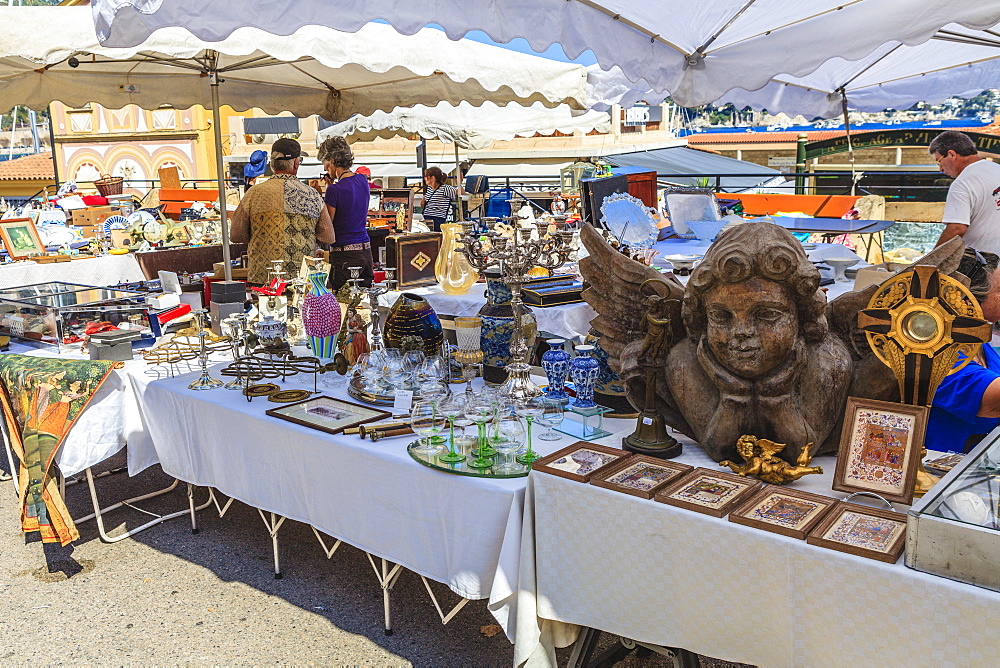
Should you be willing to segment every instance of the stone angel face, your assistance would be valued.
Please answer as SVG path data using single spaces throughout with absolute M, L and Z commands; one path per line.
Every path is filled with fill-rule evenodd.
M 829 303 L 819 286 L 820 274 L 792 234 L 778 225 L 763 222 L 738 225 L 720 235 L 684 285 L 673 275 L 664 275 L 613 250 L 594 228 L 586 226 L 580 235 L 591 255 L 579 263 L 589 287 L 582 296 L 599 314 L 590 324 L 599 332 L 611 366 L 621 377 L 631 404 L 641 408 L 645 392 L 645 375 L 640 366 L 649 293 L 681 302 L 680 317 L 656 382 L 657 409 L 668 424 L 695 440 L 716 460 L 735 458 L 739 436 L 749 433 L 788 446 L 790 452 L 799 452 L 804 445 L 814 443 L 811 454 L 835 453 L 847 395 L 893 401 L 899 395 L 892 373 L 873 356 L 857 326 L 857 313 L 866 306 L 876 287 L 845 294 Z M 948 273 L 956 269 L 964 246 L 957 240 L 941 246 L 921 261 Z

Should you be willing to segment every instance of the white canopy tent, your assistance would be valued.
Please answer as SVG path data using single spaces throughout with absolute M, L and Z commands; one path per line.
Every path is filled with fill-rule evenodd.
M 319 26 L 306 26 L 286 38 L 252 28 L 239 29 L 221 42 L 209 44 L 180 28 L 161 29 L 139 44 L 122 50 L 100 45 L 86 7 L 0 7 L 0 96 L 0 113 L 18 104 L 40 109 L 57 100 L 76 107 L 92 101 L 115 109 L 131 104 L 154 109 L 167 102 L 181 107 L 200 104 L 213 110 L 219 192 L 225 192 L 221 130 L 219 122 L 220 88 L 224 102 L 239 111 L 256 107 L 272 113 L 286 110 L 302 117 L 317 113 L 332 120 L 406 104 L 465 100 L 477 105 L 486 101 L 586 105 L 587 71 L 581 66 L 520 54 L 469 41 L 455 42 L 430 28 L 405 37 L 386 25 L 371 24 L 351 35 Z M 221 206 L 224 265 L 230 279 L 228 223 L 225 208 Z
M 453 143 L 459 148 L 474 150 L 486 148 L 495 141 L 544 134 L 600 131 L 609 132 L 612 120 L 607 112 L 591 111 L 576 113 L 566 105 L 549 109 L 537 103 L 528 107 L 513 103 L 501 106 L 488 102 L 478 107 L 465 102 L 454 105 L 443 102 L 433 106 L 398 107 L 389 112 L 379 112 L 366 116 L 356 116 L 321 131 L 317 137 L 317 143 L 331 136 L 341 136 L 363 141 L 378 138 L 390 138 L 401 135 L 419 136 L 429 140 L 435 138 L 447 143 Z
M 291 12 L 285 3 L 262 0 L 215 0 L 210 5 L 200 0 L 93 0 L 93 17 L 103 42 L 127 47 L 141 42 L 152 31 L 165 26 L 183 26 L 209 41 L 220 41 L 240 26 L 254 26 L 273 32 L 289 33 L 304 25 L 316 24 L 355 32 L 374 19 L 382 19 L 409 35 L 431 22 L 438 24 L 455 40 L 471 30 L 482 30 L 500 44 L 522 37 L 539 53 L 556 42 L 572 58 L 590 49 L 605 70 L 617 65 L 638 90 L 668 91 L 678 105 L 697 106 L 714 101 L 736 86 L 752 91 L 767 84 L 776 73 L 805 76 L 833 57 L 862 59 L 888 41 L 913 45 L 926 41 L 945 24 L 956 23 L 982 29 L 1000 21 L 1000 3 L 978 0 L 719 0 L 694 4 L 687 0 L 505 0 L 501 5 L 495 0 L 440 0 L 424 4 L 407 0 L 339 0 L 334 8 L 326 0 L 299 0 Z
M 731 102 L 739 108 L 748 106 L 767 109 L 771 113 L 785 112 L 804 115 L 809 118 L 841 115 L 843 98 L 851 109 L 875 112 L 889 108 L 906 109 L 918 102 L 936 104 L 951 96 L 972 97 L 986 89 L 996 87 L 1000 81 L 1000 33 L 994 28 L 976 31 L 953 23 L 939 31 L 928 41 L 917 46 L 884 45 L 865 58 L 855 61 L 832 59 L 810 74 L 802 77 L 776 76 L 764 87 L 754 91 L 734 89 L 724 95 L 719 103 Z

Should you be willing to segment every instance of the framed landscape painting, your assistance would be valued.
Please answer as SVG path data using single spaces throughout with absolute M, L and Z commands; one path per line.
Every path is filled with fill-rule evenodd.
M 838 503 L 836 499 L 806 492 L 775 486 L 767 486 L 742 506 L 730 513 L 729 520 L 736 523 L 800 539 L 805 539 L 809 531 Z
M 0 221 L 0 240 L 10 257 L 16 260 L 26 258 L 33 254 L 45 253 L 46 249 L 32 220 L 28 218 L 21 219 L 9 219 Z
M 875 493 L 889 501 L 908 504 L 912 501 L 916 473 L 923 445 L 929 408 L 928 407 L 848 397 L 845 416 L 832 488 L 837 491 Z

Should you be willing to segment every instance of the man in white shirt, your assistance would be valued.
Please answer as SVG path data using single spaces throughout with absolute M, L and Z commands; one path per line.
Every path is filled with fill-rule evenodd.
M 962 236 L 967 246 L 1000 254 L 1000 165 L 980 157 L 972 140 L 964 133 L 946 130 L 933 139 L 929 146 L 929 152 L 934 158 L 942 172 L 956 180 L 950 186 L 942 219 L 946 226 L 937 242 L 937 246 L 956 236 Z

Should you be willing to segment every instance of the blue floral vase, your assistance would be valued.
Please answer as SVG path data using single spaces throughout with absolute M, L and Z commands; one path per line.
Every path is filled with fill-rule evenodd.
M 600 363 L 592 355 L 595 346 L 585 345 L 578 345 L 574 347 L 577 355 L 569 364 L 570 372 L 574 385 L 576 397 L 572 404 L 578 408 L 592 408 L 598 405 L 594 400 L 594 389 L 600 373 Z
M 592 327 L 583 343 L 594 346 L 593 356 L 600 365 L 600 371 L 595 385 L 594 398 L 598 404 L 612 409 L 605 417 L 618 418 L 634 418 L 639 415 L 627 398 L 624 386 L 618 375 L 611 368 L 608 361 L 608 354 L 600 345 L 601 335 Z
M 541 365 L 546 374 L 548 381 L 548 386 L 546 390 L 546 395 L 551 398 L 558 399 L 566 398 L 565 385 L 569 372 L 570 354 L 564 349 L 565 339 L 554 338 L 546 341 L 551 348 L 541 356 Z
M 487 302 L 479 311 L 477 315 L 482 319 L 481 338 L 481 349 L 484 353 L 483 366 L 483 380 L 491 384 L 500 384 L 506 381 L 507 373 L 504 367 L 512 360 L 510 351 L 514 325 L 513 311 L 510 304 L 512 297 L 511 289 L 503 282 L 500 272 L 488 269 L 485 273 L 487 287 L 486 292 Z M 537 321 L 526 305 L 523 309 L 522 329 L 529 351 L 533 350 L 537 331 Z

